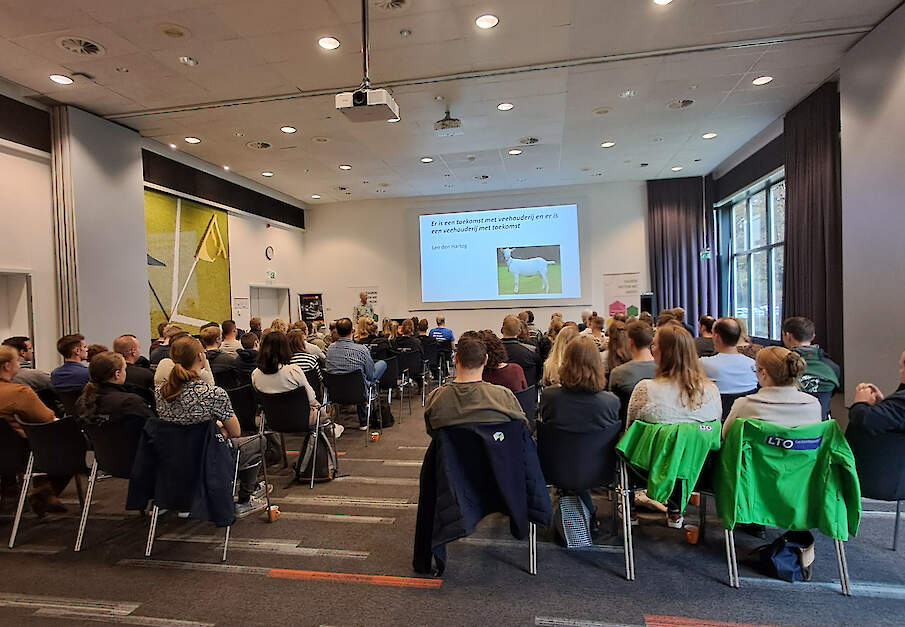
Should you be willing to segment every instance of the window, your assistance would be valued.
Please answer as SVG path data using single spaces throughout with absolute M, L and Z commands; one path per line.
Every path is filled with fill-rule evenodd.
M 785 183 L 781 174 L 767 182 L 749 189 L 734 202 L 729 209 L 731 220 L 730 275 L 730 308 L 732 315 L 746 322 L 750 335 L 765 338 L 780 339 L 781 327 L 784 259 L 785 199 Z

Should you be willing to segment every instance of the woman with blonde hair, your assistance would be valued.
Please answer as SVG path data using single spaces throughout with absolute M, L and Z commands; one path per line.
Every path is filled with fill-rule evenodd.
M 561 329 L 556 336 L 550 354 L 544 364 L 543 370 L 542 385 L 547 386 L 560 384 L 560 370 L 563 361 L 565 350 L 569 344 L 579 337 L 580 333 L 575 325 L 570 325 Z
M 362 341 L 370 336 L 370 324 L 373 320 L 363 316 L 357 320 L 355 330 L 353 334 L 353 340 L 357 343 L 366 343 Z
M 737 321 L 741 329 L 741 337 L 736 347 L 739 353 L 756 360 L 758 354 L 764 347 L 763 345 L 752 343 L 749 336 L 746 322 L 741 318 L 735 318 Z
M 550 342 L 555 342 L 556 339 L 559 333 L 564 327 L 563 321 L 560 318 L 552 317 L 547 331 L 545 335 Z
M 270 332 L 277 331 L 285 334 L 288 333 L 288 324 L 280 318 L 275 318 L 272 322 L 269 328 Z
M 799 354 L 783 347 L 771 346 L 758 351 L 756 362 L 756 372 L 760 388 L 755 394 L 736 399 L 724 424 L 722 433 L 724 437 L 735 418 L 754 418 L 788 427 L 795 427 L 820 422 L 822 418 L 822 410 L 818 398 L 798 390 L 798 380 L 806 368 L 806 362 Z
M 605 322 L 603 318 L 599 316 L 592 316 L 588 321 L 588 326 L 585 332 L 582 332 L 582 334 L 592 339 L 595 343 L 599 352 L 603 352 L 607 348 L 608 342 L 607 337 L 603 331 Z
M 632 355 L 628 343 L 627 326 L 624 322 L 618 321 L 613 321 L 610 325 L 608 331 L 609 335 L 607 349 L 602 352 L 600 356 L 603 363 L 605 372 L 609 375 L 610 372 L 617 367 L 631 361 Z

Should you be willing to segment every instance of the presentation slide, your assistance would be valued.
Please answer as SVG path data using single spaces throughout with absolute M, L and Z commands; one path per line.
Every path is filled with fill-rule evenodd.
M 420 216 L 421 291 L 423 302 L 476 301 L 526 299 L 550 299 L 579 298 L 581 294 L 577 205 L 562 205 L 424 215 Z

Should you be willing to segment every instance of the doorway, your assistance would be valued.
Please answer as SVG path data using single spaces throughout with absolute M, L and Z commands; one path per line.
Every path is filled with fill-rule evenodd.
M 0 272 L 0 339 L 15 336 L 23 336 L 31 338 L 34 346 L 34 329 L 32 299 L 31 275 L 23 272 Z
M 273 319 L 278 317 L 287 322 L 291 322 L 290 292 L 288 288 L 267 287 L 251 286 L 249 307 L 251 317 L 260 317 L 262 321 L 262 328 L 267 328 Z

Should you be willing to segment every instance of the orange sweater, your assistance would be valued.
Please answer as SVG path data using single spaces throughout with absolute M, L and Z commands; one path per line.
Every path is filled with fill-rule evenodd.
M 28 386 L 9 382 L 0 379 L 0 418 L 7 420 L 13 428 L 21 436 L 26 437 L 19 421 L 29 423 L 45 423 L 55 421 L 55 416 L 53 411 L 46 407 L 32 389 Z

